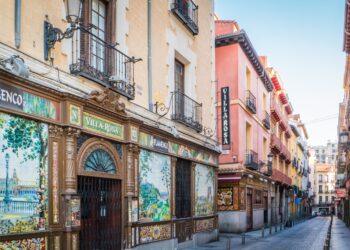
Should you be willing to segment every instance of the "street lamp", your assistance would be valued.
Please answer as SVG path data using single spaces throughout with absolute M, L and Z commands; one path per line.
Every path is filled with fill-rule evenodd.
M 267 157 L 268 159 L 268 165 L 272 165 L 273 158 L 273 154 L 271 153 L 269 153 Z
M 53 27 L 51 23 L 44 21 L 44 56 L 45 60 L 48 60 L 48 53 L 50 49 L 54 47 L 54 46 L 57 41 L 59 42 L 64 39 L 73 37 L 75 31 L 77 30 L 80 19 L 83 0 L 65 0 L 66 21 L 71 25 L 64 31 L 62 31 L 58 28 Z

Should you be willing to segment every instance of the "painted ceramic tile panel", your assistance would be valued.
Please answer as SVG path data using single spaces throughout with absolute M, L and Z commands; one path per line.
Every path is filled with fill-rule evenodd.
M 140 181 L 139 212 L 139 217 L 142 222 L 153 222 L 170 220 L 170 207 L 169 203 L 170 197 L 170 157 L 145 150 L 140 150 L 140 166 L 139 171 Z
M 45 250 L 46 248 L 46 242 L 45 238 L 34 238 L 30 239 L 24 239 L 18 240 L 6 241 L 0 242 L 0 249 L 6 249 L 25 250 Z
M 214 213 L 214 169 L 211 167 L 199 164 L 197 164 L 195 171 L 195 215 L 199 216 L 202 215 L 209 215 Z
M 140 239 L 141 243 L 145 243 L 159 240 L 170 239 L 171 237 L 171 225 L 169 224 L 166 224 L 162 225 L 157 225 L 141 227 L 140 230 Z
M 14 116 L 0 113 L 0 234 L 5 234 L 43 230 L 46 228 L 47 214 L 47 176 L 48 154 L 48 125 Z
M 23 95 L 24 102 L 23 103 L 23 111 L 27 113 L 34 114 L 43 117 L 53 119 L 59 121 L 60 119 L 60 107 L 59 103 L 50 100 L 24 92 Z

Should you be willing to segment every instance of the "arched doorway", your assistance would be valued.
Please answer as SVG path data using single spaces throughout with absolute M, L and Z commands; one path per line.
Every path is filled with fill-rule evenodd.
M 86 141 L 83 145 L 78 155 L 79 162 L 78 181 L 78 192 L 81 197 L 81 219 L 80 244 L 80 249 L 121 249 L 122 241 L 122 220 L 121 216 L 122 212 L 122 164 L 115 149 L 110 143 L 101 139 L 93 138 Z

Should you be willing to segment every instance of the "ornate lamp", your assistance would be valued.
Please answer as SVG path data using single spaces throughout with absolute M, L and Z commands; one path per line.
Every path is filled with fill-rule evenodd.
M 53 27 L 53 25 L 46 21 L 44 21 L 44 56 L 45 60 L 48 60 L 48 53 L 50 49 L 54 47 L 54 46 L 57 41 L 59 42 L 64 39 L 73 37 L 75 31 L 77 30 L 80 19 L 83 0 L 65 0 L 65 4 L 66 18 L 67 22 L 71 25 L 64 31 L 62 31 L 58 28 Z

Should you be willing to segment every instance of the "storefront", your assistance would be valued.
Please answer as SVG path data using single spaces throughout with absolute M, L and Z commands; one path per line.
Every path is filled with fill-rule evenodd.
M 52 90 L 22 79 L 4 71 L 0 71 L 0 181 L 0 248 L 47 249 L 122 249 L 135 247 L 142 248 L 142 244 L 165 241 L 178 242 L 192 240 L 201 241 L 201 232 L 217 236 L 217 219 L 215 202 L 218 154 L 203 147 L 183 140 L 174 140 L 172 135 L 153 128 L 147 127 L 140 121 L 128 116 L 125 111 L 125 105 L 120 102 L 118 95 L 107 89 L 101 92 L 93 91 L 86 99 Z
M 271 199 L 270 192 L 270 183 L 268 179 L 261 175 L 252 174 L 226 173 L 221 173 L 218 178 L 218 194 L 217 201 L 219 216 L 219 224 L 221 232 L 237 233 L 257 229 L 269 223 L 271 215 L 271 207 L 268 201 Z

